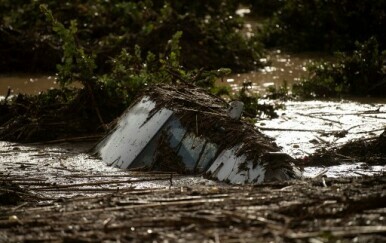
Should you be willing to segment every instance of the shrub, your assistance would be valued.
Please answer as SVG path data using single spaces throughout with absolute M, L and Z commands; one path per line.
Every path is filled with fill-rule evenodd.
M 305 98 L 318 97 L 336 97 L 344 95 L 364 96 L 368 95 L 379 96 L 384 96 L 386 93 L 386 72 L 385 68 L 386 62 L 386 51 L 381 50 L 375 38 L 371 38 L 363 44 L 356 42 L 356 50 L 349 54 L 341 53 L 336 53 L 337 63 L 325 62 L 315 63 L 309 67 L 309 75 L 301 81 L 299 85 L 294 85 L 293 90 L 295 94 Z
M 11 100 L 6 100 L 0 103 L 2 114 L 0 121 L 0 139 L 23 141 L 37 141 L 100 132 L 128 106 L 144 86 L 157 82 L 177 84 L 179 82 L 201 85 L 209 90 L 214 90 L 214 80 L 224 75 L 229 74 L 230 70 L 225 68 L 213 71 L 195 70 L 189 71 L 180 66 L 181 54 L 180 40 L 183 34 L 182 32 L 176 32 L 168 42 L 166 49 L 157 56 L 151 52 L 147 53 L 146 59 L 142 59 L 143 53 L 139 46 L 135 46 L 133 53 L 122 48 L 122 52 L 111 60 L 111 72 L 104 74 L 97 74 L 95 67 L 95 55 L 90 54 L 88 50 L 76 41 L 78 32 L 75 21 L 67 28 L 59 21 L 53 17 L 52 13 L 45 7 L 41 7 L 56 34 L 61 40 L 61 48 L 63 52 L 62 63 L 58 65 L 58 76 L 62 88 L 47 91 L 35 96 L 18 95 Z M 80 89 L 69 89 L 69 84 L 76 80 L 81 82 L 84 87 Z M 227 90 L 217 90 L 222 93 Z
M 251 14 L 255 16 L 262 17 L 272 17 L 272 15 L 280 9 L 285 4 L 285 0 L 243 0 L 242 2 L 251 8 Z
M 378 40 L 382 48 L 385 48 L 386 38 L 385 30 L 386 28 L 386 1 L 382 0 L 367 1 L 355 0 L 345 0 L 341 1 L 333 0 L 285 0 L 281 6 L 266 23 L 262 31 L 261 38 L 268 47 L 279 46 L 292 50 L 299 51 L 345 51 L 354 49 L 356 41 L 363 42 L 373 36 Z
M 111 66 L 106 65 L 106 60 L 119 54 L 123 48 L 133 52 L 135 44 L 141 46 L 144 54 L 151 52 L 156 54 L 161 53 L 166 49 L 170 36 L 179 31 L 185 33 L 180 40 L 181 50 L 181 64 L 189 69 L 205 67 L 209 69 L 216 69 L 222 67 L 228 67 L 238 71 L 255 69 L 262 51 L 260 46 L 255 42 L 244 39 L 239 31 L 243 26 L 241 18 L 234 14 L 238 4 L 235 0 L 219 0 L 188 2 L 182 2 L 174 0 L 157 1 L 153 0 L 140 1 L 98 0 L 74 1 L 68 2 L 49 0 L 44 1 L 48 8 L 54 10 L 54 17 L 66 27 L 71 26 L 71 20 L 77 20 L 77 42 L 88 51 L 93 50 L 98 71 L 105 73 L 111 71 Z M 60 40 L 46 24 L 44 17 L 39 10 L 40 1 L 3 0 L 0 9 L 0 50 L 4 56 L 0 62 L 0 71 L 54 71 L 56 63 L 60 62 L 61 54 L 59 50 Z

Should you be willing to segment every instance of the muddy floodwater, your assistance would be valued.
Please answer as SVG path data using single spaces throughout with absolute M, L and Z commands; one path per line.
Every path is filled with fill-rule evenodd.
M 223 80 L 231 87 L 234 92 L 239 91 L 243 83 L 250 83 L 249 87 L 252 92 L 262 95 L 266 93 L 267 88 L 271 86 L 278 88 L 285 83 L 290 87 L 293 84 L 300 81 L 301 77 L 307 75 L 307 67 L 312 63 L 323 58 L 327 58 L 331 59 L 331 57 L 319 54 L 294 54 L 284 53 L 280 50 L 272 50 L 267 56 L 267 57 L 260 60 L 260 61 L 267 66 L 259 70 L 246 73 L 239 73 L 233 74 Z
M 43 91 L 49 90 L 50 89 L 59 88 L 60 86 L 57 80 L 57 76 L 54 74 L 11 74 L 7 75 L 0 75 L 0 98 L 6 96 L 9 90 L 11 95 L 15 95 L 21 93 L 21 94 L 36 95 Z M 77 88 L 81 87 L 81 83 L 75 82 L 70 86 Z
M 14 75 L 0 75 L 0 96 L 5 96 L 10 89 L 11 94 L 16 94 L 20 93 L 29 94 L 33 95 L 45 90 L 56 88 L 60 87 L 56 81 L 56 75 L 42 75 L 30 74 L 18 75 L 12 74 Z
M 86 153 L 91 143 L 64 143 L 53 145 L 24 145 L 0 142 L 0 242 L 385 242 L 386 224 L 386 173 L 369 177 L 359 175 L 337 178 L 326 176 L 288 182 L 269 183 L 253 186 L 239 186 L 222 184 L 207 180 L 201 177 L 172 175 L 168 173 L 149 173 L 124 171 L 105 166 L 102 162 Z M 357 172 L 365 170 L 351 167 Z
M 45 144 L 25 145 L 14 143 L 4 142 L 0 142 L 0 176 L 11 176 L 20 180 L 27 178 L 28 184 L 29 190 L 40 192 L 44 192 L 45 197 L 54 199 L 71 197 L 79 195 L 86 195 L 94 196 L 99 194 L 101 195 L 117 191 L 126 191 L 134 188 L 142 190 L 163 188 L 171 186 L 208 185 L 216 184 L 199 176 L 185 176 L 173 175 L 162 173 L 154 173 L 148 174 L 141 172 L 131 172 L 107 166 L 101 160 L 90 155 L 89 151 L 95 143 L 62 143 L 54 145 Z M 28 183 L 28 181 L 35 181 L 35 183 Z M 64 186 L 57 186 L 65 184 Z
M 305 158 L 320 148 L 328 148 L 339 146 L 355 139 L 364 138 L 369 138 L 377 136 L 383 131 L 386 123 L 386 100 L 373 100 L 364 99 L 357 101 L 309 101 L 305 102 L 289 101 L 283 103 L 284 108 L 277 111 L 279 117 L 272 120 L 257 120 L 256 127 L 262 132 L 275 139 L 277 143 L 284 151 L 297 158 Z M 11 170 L 15 173 L 26 173 L 18 167 L 35 167 L 38 171 L 53 167 L 58 168 L 63 165 L 69 171 L 73 170 L 85 173 L 89 172 L 122 173 L 118 170 L 108 167 L 99 160 L 89 156 L 86 152 L 88 148 L 77 149 L 78 145 L 65 144 L 65 148 L 40 146 L 36 148 L 31 148 L 16 144 L 1 142 L 2 151 L 0 157 L 2 169 Z M 237 92 L 244 82 L 250 83 L 251 91 L 255 93 L 263 94 L 270 85 L 278 87 L 283 84 L 284 80 L 290 85 L 299 81 L 301 77 L 307 74 L 307 65 L 322 57 L 318 55 L 300 54 L 295 55 L 284 53 L 279 50 L 274 50 L 262 61 L 269 64 L 261 70 L 243 74 L 234 74 L 224 78 L 223 82 L 229 84 L 233 91 Z M 0 95 L 5 95 L 10 87 L 12 94 L 20 93 L 35 94 L 48 89 L 58 87 L 55 75 L 10 75 L 8 76 L 0 76 Z M 337 177 L 342 176 L 354 176 L 369 175 L 380 172 L 385 171 L 385 166 L 363 166 L 359 163 L 325 168 L 313 167 L 304 168 L 304 177 L 313 177 L 324 171 L 327 176 Z M 163 184 L 159 181 L 143 184 L 135 184 L 139 187 L 156 187 Z M 264 103 L 273 102 L 268 100 L 260 100 Z M 196 181 L 197 178 L 184 179 Z M 20 163 L 15 167 L 10 165 Z M 49 176 L 53 180 L 60 180 Z M 13 151 L 8 153 L 4 151 Z
M 142 173 L 125 171 L 108 166 L 99 159 L 91 155 L 89 151 L 95 145 L 96 141 L 92 143 L 75 143 L 69 142 L 50 144 L 25 145 L 0 141 L 0 169 L 2 173 L 21 177 L 29 177 L 40 182 L 37 186 L 37 190 L 43 186 L 46 193 L 54 197 L 70 197 L 75 195 L 71 189 L 67 193 L 68 185 L 61 190 L 54 189 L 56 184 L 64 183 L 82 187 L 82 194 L 106 193 L 116 190 L 163 188 L 173 185 L 191 185 L 227 185 L 204 179 L 202 176 L 180 176 L 174 175 L 171 182 L 170 174 L 154 174 L 149 177 Z M 346 143 L 354 139 L 377 136 L 383 131 L 386 117 L 386 104 L 363 104 L 345 101 L 339 102 L 326 102 L 320 101 L 298 102 L 285 102 L 286 109 L 278 111 L 279 117 L 272 120 L 261 120 L 256 123 L 256 127 L 269 136 L 274 138 L 283 151 L 297 158 L 304 158 L 314 153 L 316 149 L 335 147 Z M 303 177 L 313 178 L 322 173 L 329 177 L 358 177 L 386 172 L 386 167 L 379 165 L 367 165 L 360 162 L 326 167 L 304 167 Z M 115 183 L 116 178 L 121 181 Z M 31 190 L 36 186 L 30 186 Z
M 386 226 L 386 165 L 369 165 L 359 161 L 355 163 L 342 163 L 332 166 L 304 166 L 302 180 L 267 183 L 260 185 L 231 185 L 205 179 L 202 175 L 192 176 L 180 175 L 162 172 L 143 172 L 122 170 L 108 166 L 89 151 L 98 141 L 79 142 L 70 139 L 37 144 L 23 144 L 0 141 L 0 242 L 385 242 Z M 279 117 L 271 120 L 261 119 L 255 123 L 257 129 L 276 140 L 277 144 L 286 152 L 299 159 L 305 159 L 318 149 L 340 146 L 354 139 L 376 137 L 384 130 L 386 122 L 386 106 L 384 100 L 364 100 L 357 101 L 309 101 L 305 102 L 289 101 L 283 103 L 283 109 L 277 111 Z M 298 81 L 301 75 L 305 74 L 307 63 L 312 62 L 314 58 L 295 56 L 275 51 L 270 55 L 272 64 L 257 72 L 230 75 L 223 81 L 230 85 L 236 93 L 244 82 L 250 83 L 253 92 L 262 94 L 269 85 L 280 86 L 285 79 L 290 84 Z M 36 94 L 56 86 L 54 77 L 43 76 L 14 76 L 0 77 L 0 95 L 5 95 L 10 87 L 13 95 L 20 93 Z M 278 101 L 260 100 L 267 103 Z

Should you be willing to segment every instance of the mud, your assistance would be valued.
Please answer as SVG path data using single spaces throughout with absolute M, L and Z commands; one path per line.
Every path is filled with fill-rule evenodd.
M 80 143 L 38 144 L 24 145 L 0 141 L 0 242 L 134 242 L 157 242 L 161 241 L 176 242 L 295 242 L 382 242 L 386 240 L 386 173 L 372 173 L 370 177 L 365 174 L 366 166 L 360 165 L 336 169 L 341 172 L 347 170 L 335 179 L 330 166 L 326 174 L 321 167 L 305 167 L 305 174 L 314 178 L 277 183 L 267 183 L 257 186 L 232 186 L 207 180 L 199 176 L 184 176 L 162 172 L 149 173 L 121 170 L 107 166 L 101 161 L 87 153 L 95 142 Z
M 13 203 L 0 205 L 0 242 L 179 242 L 365 242 L 382 242 L 386 240 L 386 174 L 375 175 L 371 177 L 353 178 L 318 178 L 277 183 L 270 183 L 257 186 L 229 186 L 208 181 L 159 173 L 150 174 L 122 171 L 104 166 L 89 166 L 87 159 L 95 165 L 99 162 L 90 158 L 84 159 L 82 163 L 74 163 L 73 159 L 82 161 L 84 154 L 78 154 L 77 149 L 69 150 L 61 145 L 61 148 L 53 147 L 43 150 L 39 146 L 17 147 L 16 151 L 30 154 L 26 161 L 5 166 L 6 172 L 0 174 L 1 191 L 10 190 L 2 185 L 12 182 L 13 188 L 24 188 L 23 191 L 13 190 L 22 199 Z M 2 149 L 2 160 L 12 158 L 16 152 Z M 16 145 L 7 144 L 8 148 Z M 57 164 L 61 158 L 62 165 Z M 39 161 L 35 166 L 33 160 Z
M 173 184 L 178 185 L 188 185 L 204 183 L 214 184 L 214 182 L 201 178 L 201 177 L 173 175 L 163 172 L 148 174 L 141 172 L 127 171 L 107 166 L 104 162 L 88 153 L 97 141 L 84 143 L 63 143 L 52 145 L 44 144 L 26 145 L 4 142 L 0 142 L 0 177 L 6 181 L 15 182 L 19 185 L 26 185 L 30 192 L 38 194 L 44 191 L 44 197 L 48 199 L 55 199 L 63 197 L 72 197 L 80 194 L 85 195 L 90 195 L 110 193 L 113 191 L 150 188 L 153 189 L 170 185 L 170 178 L 173 177 Z
M 102 161 L 89 155 L 88 151 L 96 141 L 87 143 L 58 141 L 54 144 L 35 144 L 25 145 L 0 141 L 0 242 L 162 242 L 380 242 L 386 241 L 386 179 L 384 157 L 380 157 L 372 164 L 364 163 L 370 157 L 366 154 L 352 155 L 343 155 L 341 150 L 334 154 L 335 162 L 329 164 L 326 157 L 318 165 L 307 160 L 319 149 L 339 149 L 350 141 L 362 139 L 347 151 L 365 151 L 367 144 L 381 134 L 385 126 L 386 112 L 384 102 L 365 100 L 365 104 L 345 101 L 327 102 L 323 101 L 301 102 L 285 102 L 286 109 L 278 112 L 279 118 L 271 120 L 260 120 L 256 124 L 262 133 L 273 138 L 282 149 L 303 162 L 305 180 L 265 184 L 257 186 L 233 186 L 207 180 L 200 176 L 184 176 L 162 172 L 147 173 L 121 170 L 106 166 Z M 262 81 L 252 81 L 255 91 L 263 92 L 268 85 L 281 85 L 281 76 L 277 78 L 276 74 L 287 73 L 280 68 L 272 69 L 268 68 L 265 73 L 275 75 Z M 250 80 L 241 74 L 229 77 L 228 82 L 233 85 L 235 92 L 241 83 Z M 282 65 L 290 67 L 292 58 L 281 58 L 281 53 L 277 53 Z M 300 65 L 298 74 L 304 71 L 305 64 Z M 196 121 L 195 117 L 186 120 Z M 294 76 L 290 81 L 299 78 Z

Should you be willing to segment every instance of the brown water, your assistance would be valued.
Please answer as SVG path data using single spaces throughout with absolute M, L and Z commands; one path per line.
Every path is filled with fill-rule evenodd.
M 300 54 L 292 54 L 284 53 L 279 50 L 274 50 L 269 52 L 266 58 L 259 60 L 264 63 L 269 64 L 262 69 L 246 73 L 239 73 L 233 74 L 225 78 L 224 82 L 231 86 L 233 91 L 236 92 L 241 88 L 243 83 L 251 83 L 251 91 L 255 93 L 263 94 L 269 86 L 280 87 L 285 80 L 289 86 L 299 81 L 301 77 L 307 75 L 307 66 L 311 63 L 324 57 L 326 57 L 319 54 L 310 53 Z M 5 96 L 10 88 L 13 95 L 14 94 L 23 93 L 26 94 L 38 94 L 38 93 L 49 89 L 58 88 L 57 77 L 54 75 L 40 74 L 19 74 L 15 75 L 0 75 L 0 96 Z
M 265 67 L 259 70 L 246 73 L 233 74 L 224 79 L 232 88 L 234 92 L 239 91 L 243 83 L 249 83 L 251 84 L 250 88 L 253 93 L 256 93 L 261 95 L 265 93 L 268 87 L 273 86 L 278 88 L 286 82 L 289 87 L 300 81 L 301 77 L 307 76 L 308 72 L 307 68 L 310 64 L 323 59 L 331 59 L 331 57 L 316 53 L 292 54 L 284 53 L 280 50 L 272 50 L 267 56 L 266 58 L 260 59 L 261 62 L 267 64 Z
M 324 101 L 296 102 L 290 101 L 285 103 L 286 109 L 278 110 L 279 118 L 271 120 L 261 120 L 256 123 L 256 127 L 269 136 L 273 137 L 283 150 L 295 157 L 305 157 L 321 147 L 331 147 L 342 144 L 352 139 L 379 135 L 386 124 L 386 106 L 383 101 L 379 102 L 374 100 L 362 99 L 360 103 L 349 101 L 328 102 Z M 146 175 L 140 176 L 134 173 L 106 166 L 102 161 L 89 155 L 86 151 L 91 148 L 92 144 L 61 144 L 57 146 L 40 145 L 28 146 L 0 141 L 0 171 L 6 174 L 17 175 L 21 178 L 29 176 L 40 182 L 48 184 L 44 186 L 63 184 L 78 184 L 83 194 L 109 193 L 113 190 L 130 190 L 130 188 L 143 188 L 160 189 L 170 187 L 170 179 L 166 177 L 135 181 Z M 263 94 L 269 86 L 280 87 L 285 80 L 289 86 L 299 81 L 301 77 L 307 75 L 307 66 L 311 63 L 322 58 L 320 54 L 294 54 L 284 53 L 279 50 L 272 50 L 261 62 L 269 64 L 262 69 L 254 72 L 234 74 L 227 77 L 223 80 L 236 92 L 241 88 L 243 83 L 250 83 L 252 93 Z M 0 99 L 11 89 L 12 93 L 36 94 L 46 90 L 59 87 L 55 75 L 24 75 L 0 75 Z M 362 166 L 358 163 L 349 165 L 345 164 L 326 168 L 306 167 L 304 173 L 304 177 L 313 177 L 325 170 L 328 177 L 372 175 L 379 172 L 386 171 L 386 166 Z M 196 185 L 202 184 L 209 185 L 223 185 L 195 176 L 176 176 L 173 180 L 173 186 Z M 75 196 L 72 191 L 64 191 L 52 191 L 49 195 L 54 198 Z M 247 37 L 252 35 L 257 23 L 252 21 L 246 24 L 245 33 Z M 333 132 L 347 131 L 347 135 L 343 137 L 336 137 Z M 39 191 L 39 185 L 34 188 Z M 374 113 L 370 111 L 379 111 Z
M 261 120 L 256 123 L 257 128 L 269 136 L 273 137 L 283 150 L 293 156 L 300 158 L 310 154 L 320 147 L 331 147 L 343 144 L 353 139 L 376 136 L 380 134 L 386 125 L 386 110 L 385 99 L 379 100 L 361 99 L 360 102 L 348 101 L 320 101 L 298 102 L 291 101 L 284 103 L 286 108 L 278 111 L 279 118 L 271 120 Z M 61 150 L 61 146 L 54 148 L 45 146 L 30 148 L 15 144 L 0 142 L 0 170 L 12 173 L 26 173 L 17 166 L 30 167 L 34 173 L 52 168 L 52 175 L 58 175 L 51 177 L 49 172 L 44 180 L 51 181 L 65 179 L 63 174 L 59 176 L 58 171 L 76 171 L 80 173 L 106 173 L 116 175 L 124 173 L 117 169 L 106 167 L 101 161 L 91 157 L 84 153 L 74 150 L 78 145 L 70 145 L 70 149 Z M 223 80 L 232 87 L 233 92 L 237 92 L 245 82 L 251 83 L 251 92 L 263 94 L 269 86 L 279 87 L 285 79 L 289 86 L 299 81 L 302 76 L 307 75 L 307 65 L 321 58 L 321 55 L 305 54 L 298 55 L 284 53 L 279 50 L 273 50 L 267 57 L 261 61 L 269 63 L 264 69 L 248 73 L 230 75 Z M 6 94 L 9 88 L 13 89 L 13 94 L 20 93 L 35 94 L 48 89 L 58 87 L 55 76 L 43 75 L 13 75 L 11 76 L 0 76 L 0 98 Z M 386 166 L 375 166 L 363 167 L 359 164 L 328 167 L 326 175 L 332 177 L 354 175 L 360 171 L 361 175 L 365 174 L 369 175 L 386 170 Z M 163 182 L 153 181 L 130 185 L 142 188 L 167 187 L 169 182 L 166 178 Z M 210 183 L 197 177 L 184 177 L 179 180 L 177 184 L 194 183 L 198 180 L 203 183 Z M 314 176 L 321 172 L 322 168 L 308 167 L 305 171 L 305 176 Z M 348 131 L 345 137 L 336 137 L 334 133 Z M 263 100 L 260 102 L 272 102 Z
M 30 74 L 20 74 L 16 75 L 0 75 L 0 96 L 5 96 L 10 88 L 11 90 L 11 94 L 16 94 L 20 93 L 27 94 L 37 94 L 42 91 L 48 90 L 49 89 L 58 88 L 59 86 L 55 79 L 57 79 L 55 75 L 46 75 L 40 74 L 42 75 Z
M 268 87 L 273 86 L 277 89 L 285 83 L 290 87 L 295 83 L 299 82 L 302 76 L 307 76 L 308 72 L 307 69 L 310 64 L 323 59 L 332 61 L 334 57 L 321 53 L 295 53 L 297 54 L 283 52 L 280 50 L 270 50 L 266 57 L 259 60 L 259 61 L 267 66 L 259 70 L 246 73 L 238 73 L 228 76 L 224 81 L 231 86 L 233 93 L 235 93 L 240 90 L 244 83 L 251 84 L 249 87 L 252 93 L 263 95 L 265 94 Z M 254 36 L 258 28 L 262 26 L 263 19 L 252 18 L 248 15 L 251 11 L 248 7 L 241 5 L 235 13 L 244 19 L 244 26 L 240 31 L 245 38 L 250 38 Z

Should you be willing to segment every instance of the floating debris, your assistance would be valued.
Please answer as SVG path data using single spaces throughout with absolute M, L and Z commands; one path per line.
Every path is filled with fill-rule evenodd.
M 218 242 L 369 242 L 386 242 L 386 172 L 372 177 L 352 178 L 327 178 L 321 177 L 312 179 L 275 182 L 251 186 L 239 186 L 233 185 L 225 186 L 196 184 L 153 189 L 132 188 L 131 190 L 117 191 L 102 195 L 94 193 L 72 197 L 59 198 L 54 201 L 44 201 L 38 205 L 30 201 L 18 205 L 0 206 L 0 242 L 150 242 L 174 242 L 178 240 L 184 242 L 211 242 L 217 233 Z M 8 177 L 19 183 L 18 178 Z M 48 191 L 40 191 L 46 196 Z M 29 175 L 25 180 L 32 179 Z
M 168 171 L 189 174 L 204 174 L 209 178 L 236 184 L 243 184 L 247 183 L 258 184 L 266 181 L 299 178 L 301 174 L 294 164 L 295 160 L 287 154 L 280 152 L 279 148 L 272 140 L 255 129 L 252 124 L 239 120 L 242 104 L 235 102 L 230 105 L 222 99 L 211 95 L 201 88 L 186 85 L 172 86 L 159 85 L 151 87 L 145 91 L 131 107 L 126 110 L 110 133 L 96 146 L 95 151 L 107 164 L 124 169 L 135 169 L 159 171 Z

